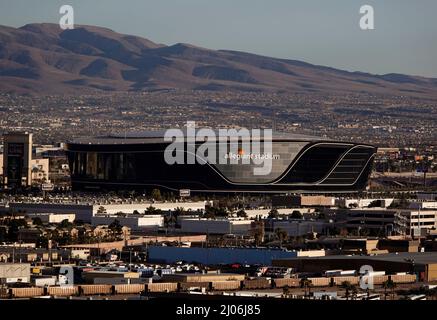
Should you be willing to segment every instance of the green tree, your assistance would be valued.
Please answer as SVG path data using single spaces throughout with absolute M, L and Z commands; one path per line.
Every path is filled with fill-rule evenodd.
M 290 287 L 287 285 L 286 284 L 283 288 L 283 294 L 285 298 L 288 298 L 290 294 Z
M 64 228 L 69 228 L 73 226 L 73 224 L 72 223 L 67 220 L 69 219 L 64 219 L 64 221 L 63 219 L 59 225 L 59 227 Z
M 307 278 L 303 278 L 300 280 L 300 284 L 301 288 L 304 288 L 304 293 L 305 297 L 308 296 L 310 296 L 311 292 L 312 281 L 309 279 Z
M 100 206 L 97 211 L 97 213 L 102 214 L 107 213 L 106 209 L 102 206 Z
M 36 217 L 32 219 L 34 225 L 40 226 L 44 224 L 43 223 L 40 217 Z
M 122 231 L 122 226 L 119 221 L 118 219 L 115 219 L 108 227 L 112 232 L 116 234 L 120 234 Z
M 281 247 L 282 245 L 282 243 L 288 240 L 288 233 L 283 229 L 277 228 L 275 231 L 275 233 L 276 239 L 280 241 Z
M 269 218 L 277 218 L 279 217 L 279 213 L 277 209 L 276 208 L 272 208 L 274 209 L 271 209 L 268 215 Z
M 294 210 L 291 215 L 291 218 L 294 219 L 301 219 L 303 218 L 303 214 L 299 211 L 298 210 Z
M 393 280 L 390 279 L 385 281 L 384 281 L 382 285 L 384 289 L 384 296 L 385 300 L 387 299 L 387 295 L 388 295 L 387 291 L 390 290 L 391 292 L 391 297 L 393 301 L 394 299 L 394 291 L 396 287 L 396 282 L 395 284 Z
M 146 214 L 155 214 L 157 209 L 155 207 L 151 206 L 149 206 L 145 211 Z
M 248 216 L 244 209 L 241 209 L 237 211 L 237 217 L 247 218 Z
M 18 234 L 20 229 L 25 227 L 27 226 L 27 222 L 23 219 L 11 219 L 7 224 L 9 228 L 8 233 L 8 240 L 14 242 L 18 240 Z
M 151 196 L 154 200 L 159 201 L 161 201 L 162 200 L 162 196 L 160 190 L 158 189 L 153 189 L 152 192 Z
M 354 296 L 358 292 L 357 287 L 354 285 L 350 283 L 352 282 L 347 281 L 343 281 L 340 286 L 341 288 L 345 290 L 346 301 L 347 300 L 349 300 L 350 294 L 352 292 Z

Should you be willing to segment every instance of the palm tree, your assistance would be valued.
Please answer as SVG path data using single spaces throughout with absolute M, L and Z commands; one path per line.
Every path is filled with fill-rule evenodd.
M 434 301 L 437 296 L 437 287 L 435 288 L 434 288 L 430 290 L 431 292 L 432 301 L 433 299 Z
M 347 281 L 343 281 L 340 286 L 341 288 L 345 289 L 346 293 L 345 291 L 346 300 L 349 300 L 350 292 L 352 292 L 356 296 L 357 290 L 356 286 L 351 284 L 351 282 Z
M 290 289 L 288 285 L 287 285 L 283 287 L 283 294 L 285 298 L 288 298 L 290 293 Z
M 272 208 L 274 209 L 271 209 L 268 215 L 269 218 L 277 218 L 279 217 L 279 213 L 277 209 L 276 208 Z
M 275 231 L 275 235 L 277 239 L 280 242 L 280 246 L 282 246 L 282 243 L 288 240 L 288 235 L 287 231 L 283 229 L 277 228 Z
M 384 296 L 386 301 L 387 299 L 387 289 L 390 289 L 391 291 L 391 299 L 394 300 L 394 291 L 396 287 L 396 283 L 392 282 L 394 281 L 390 279 L 385 281 L 384 281 L 382 285 L 384 289 Z
M 300 286 L 304 288 L 305 292 L 305 296 L 310 295 L 311 291 L 310 287 L 312 286 L 312 281 L 307 278 L 302 278 L 300 281 Z M 307 295 L 307 291 L 308 289 L 308 293 Z

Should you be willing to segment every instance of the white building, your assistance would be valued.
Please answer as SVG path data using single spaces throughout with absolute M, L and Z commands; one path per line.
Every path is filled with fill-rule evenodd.
M 75 214 L 73 213 L 29 213 L 31 214 L 27 214 L 30 218 L 34 218 L 39 217 L 43 223 L 60 223 L 65 220 L 72 223 L 75 219 Z
M 326 222 L 321 221 L 299 220 L 273 220 L 273 230 L 280 229 L 286 231 L 288 235 L 292 237 L 303 236 L 313 232 L 322 233 L 328 225 Z
M 32 213 L 74 213 L 77 220 L 81 220 L 85 222 L 91 222 L 92 216 L 99 213 L 114 214 L 121 212 L 131 214 L 137 211 L 140 213 L 144 213 L 147 209 L 151 207 L 162 210 L 164 212 L 169 211 L 173 211 L 177 208 L 182 208 L 186 211 L 191 210 L 191 211 L 204 210 L 207 202 L 201 201 L 197 202 L 175 202 L 149 203 L 113 204 L 90 204 L 56 203 L 9 203 L 9 209 L 15 212 L 22 212 L 27 214 Z
M 336 206 L 346 208 L 356 207 L 359 208 L 366 208 L 372 203 L 378 202 L 380 205 L 377 207 L 385 208 L 391 205 L 394 200 L 394 198 L 383 198 L 363 199 L 338 198 L 335 202 Z
M 232 234 L 243 235 L 249 233 L 252 227 L 252 221 L 243 219 L 225 219 L 227 218 L 219 219 L 192 218 L 190 219 L 184 219 L 180 221 L 181 225 L 181 231 L 188 233 L 195 233 L 218 234 Z
M 269 212 L 273 209 L 249 209 L 245 211 L 248 217 L 249 218 L 253 219 L 254 218 L 260 217 L 263 219 L 267 218 L 269 216 Z M 291 215 L 293 211 L 297 211 L 303 214 L 308 213 L 306 214 L 312 213 L 316 210 L 312 208 L 288 208 L 286 209 L 277 209 L 278 213 L 282 216 L 286 216 Z
M 104 214 L 99 214 L 92 217 L 92 221 L 91 222 L 93 226 L 102 225 L 109 225 L 116 220 L 118 220 L 122 226 L 126 226 L 134 230 L 141 230 L 148 229 L 155 230 L 164 225 L 164 215 L 140 215 L 130 214 L 125 216 L 121 216 Z
M 415 236 L 424 236 L 430 230 L 437 228 L 437 210 L 402 210 L 401 214 L 407 218 L 407 234 Z
M 425 201 L 423 202 L 414 202 L 410 204 L 409 208 L 412 209 L 437 209 L 437 201 Z
M 168 202 L 146 203 L 120 204 L 111 204 L 93 205 L 93 213 L 96 214 L 102 207 L 105 211 L 105 213 L 112 214 L 121 212 L 126 213 L 133 213 L 136 211 L 143 213 L 151 207 L 158 209 L 164 212 L 169 211 L 173 211 L 179 208 L 189 211 L 205 210 L 206 201 L 200 201 L 196 202 Z

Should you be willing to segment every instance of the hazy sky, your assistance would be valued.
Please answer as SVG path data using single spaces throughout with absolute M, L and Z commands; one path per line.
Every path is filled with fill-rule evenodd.
M 0 24 L 18 27 L 31 22 L 59 22 L 59 9 L 62 4 L 71 4 L 75 11 L 75 23 L 95 25 L 108 27 L 118 32 L 142 36 L 159 43 L 170 44 L 183 42 L 214 49 L 233 49 L 282 58 L 296 59 L 353 71 L 363 71 L 380 74 L 393 72 L 437 77 L 437 0 L 227 0 L 43 0 L 0 0 Z M 359 28 L 359 8 L 366 4 L 374 5 L 375 13 L 375 30 L 363 31 Z

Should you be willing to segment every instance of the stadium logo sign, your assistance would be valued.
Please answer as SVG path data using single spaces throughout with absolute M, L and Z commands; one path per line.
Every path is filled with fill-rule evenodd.
M 164 155 L 166 163 L 170 165 L 177 164 L 193 164 L 197 163 L 202 164 L 239 165 L 244 164 L 253 166 L 253 175 L 267 175 L 271 173 L 272 169 L 272 161 L 280 158 L 280 154 L 273 154 L 272 149 L 272 129 L 254 129 L 250 130 L 246 128 L 232 129 L 222 129 L 214 130 L 210 128 L 203 128 L 197 129 L 194 121 L 188 121 L 186 125 L 186 132 L 180 129 L 169 129 L 165 131 L 164 140 L 170 143 L 165 150 Z

